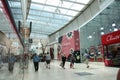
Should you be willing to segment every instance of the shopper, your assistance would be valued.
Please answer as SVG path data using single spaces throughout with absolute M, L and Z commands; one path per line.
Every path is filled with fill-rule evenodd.
M 71 54 L 70 61 L 70 68 L 74 69 L 74 63 L 76 59 L 75 58 L 74 54 Z
M 15 64 L 16 59 L 13 53 L 12 52 L 10 56 L 9 54 L 8 61 L 8 70 L 11 72 L 13 72 L 14 66 L 14 62 Z
M 38 71 L 39 67 L 39 65 L 40 57 L 35 53 L 33 57 L 33 60 L 35 71 Z
M 88 69 L 89 67 L 89 63 L 90 57 L 89 53 L 86 53 L 84 54 L 86 59 L 85 62 L 87 66 Z
M 65 69 L 65 65 L 66 59 L 65 53 L 63 54 L 62 54 L 61 58 L 62 56 L 62 68 Z
M 46 58 L 46 68 L 50 69 L 50 63 L 51 57 L 48 51 L 45 58 Z

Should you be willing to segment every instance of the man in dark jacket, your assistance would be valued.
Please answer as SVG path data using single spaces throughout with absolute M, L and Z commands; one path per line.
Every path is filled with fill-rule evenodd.
M 62 68 L 65 69 L 64 65 L 65 67 L 66 57 L 64 53 L 62 56 L 62 65 L 63 63 Z

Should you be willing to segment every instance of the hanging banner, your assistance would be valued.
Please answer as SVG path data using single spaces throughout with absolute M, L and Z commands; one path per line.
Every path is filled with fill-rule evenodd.
M 73 51 L 77 51 L 78 50 L 79 52 L 80 48 L 79 37 L 79 32 L 77 31 L 72 31 L 74 32 L 70 32 L 60 37 L 59 36 L 59 41 L 58 41 L 61 45 L 61 52 L 66 54 L 67 58 L 71 52 L 71 48 Z

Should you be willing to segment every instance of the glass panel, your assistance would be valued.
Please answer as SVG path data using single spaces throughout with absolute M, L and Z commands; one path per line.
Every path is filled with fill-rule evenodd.
M 15 19 L 16 18 L 22 19 L 22 15 L 16 15 Z
M 51 0 L 47 0 L 46 4 L 53 5 L 54 6 L 58 6 L 61 1 L 59 0 L 53 0 L 55 1 Z
M 39 15 L 41 12 L 42 11 L 34 10 L 30 10 L 29 13 L 30 14 Z M 37 13 L 38 14 L 36 14 L 36 13 Z
M 43 3 L 47 2 L 45 1 L 47 0 L 32 0 L 32 2 Z
M 80 11 L 81 10 L 84 8 L 84 5 L 77 4 L 73 4 L 71 7 L 71 9 L 78 10 Z
M 60 20 L 51 20 L 52 23 L 57 23 L 62 24 L 66 21 Z
M 71 7 L 73 3 L 69 2 L 67 2 L 63 1 L 62 7 L 69 8 Z
M 66 14 L 68 15 L 75 16 L 79 13 L 74 11 L 69 10 Z
M 22 14 L 21 9 L 17 9 L 13 8 L 12 10 L 11 8 L 13 15 L 15 13 Z
M 66 16 L 55 14 L 55 16 L 53 17 L 66 20 L 71 20 L 72 18 L 73 17 Z
M 74 1 L 79 3 L 88 4 L 88 2 L 91 0 L 68 0 L 70 1 Z
M 19 2 L 17 2 L 9 1 L 10 7 L 21 7 L 21 3 Z
M 59 7 L 60 13 L 61 14 L 66 14 L 68 10 L 64 9 L 60 9 Z
M 47 18 L 39 17 L 39 20 L 46 21 L 50 21 L 49 18 Z
M 56 8 L 56 7 L 45 6 L 44 9 L 45 11 L 54 12 L 55 12 Z
M 49 17 L 53 17 L 53 13 L 43 12 L 42 11 L 41 16 Z
M 84 3 L 85 4 L 89 4 L 87 3 L 91 0 L 76 0 L 76 2 Z
M 30 7 L 32 9 L 42 10 L 43 9 L 43 5 L 34 4 L 32 3 Z

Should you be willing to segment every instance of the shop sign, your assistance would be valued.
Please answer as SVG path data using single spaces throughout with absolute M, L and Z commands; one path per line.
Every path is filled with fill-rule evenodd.
M 102 44 L 106 45 L 118 43 L 120 42 L 120 30 L 118 31 L 107 34 L 103 35 L 101 38 Z

